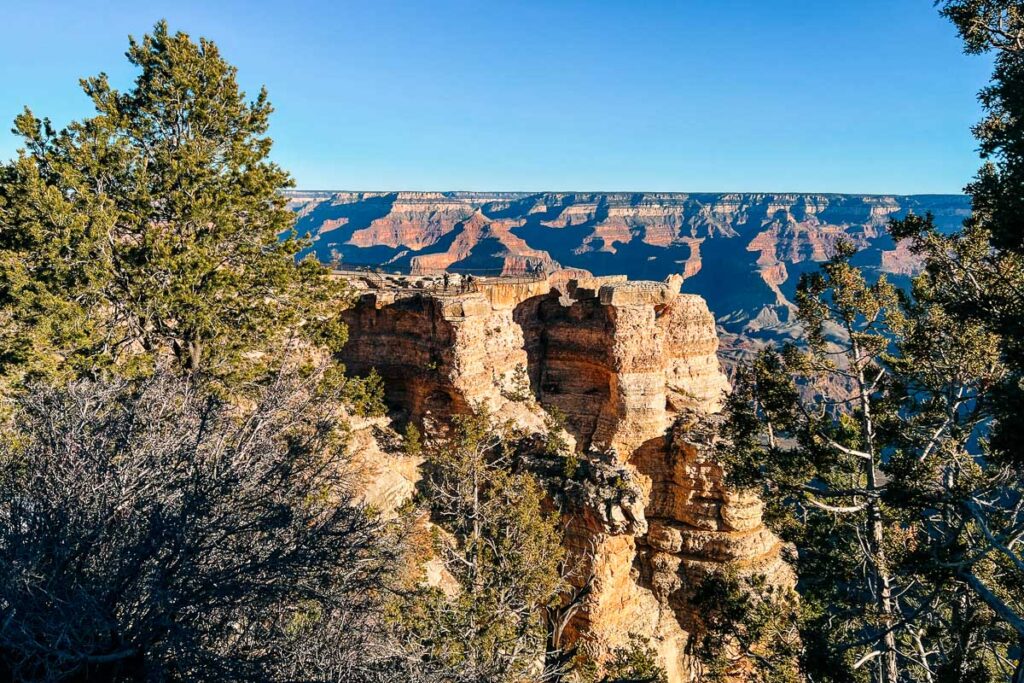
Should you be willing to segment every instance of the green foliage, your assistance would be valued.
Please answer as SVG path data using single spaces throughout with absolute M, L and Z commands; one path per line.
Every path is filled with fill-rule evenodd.
M 312 260 L 296 264 L 293 257 L 304 244 L 289 233 L 293 219 L 279 190 L 291 185 L 289 175 L 268 159 L 272 141 L 266 135 L 271 108 L 264 90 L 250 101 L 236 84 L 236 70 L 225 61 L 214 43 L 171 32 L 163 21 L 139 41 L 132 39 L 126 56 L 139 72 L 133 87 L 124 93 L 113 88 L 104 74 L 80 82 L 97 113 L 58 132 L 27 110 L 14 121 L 24 146 L 18 158 L 0 168 L 0 307 L 4 322 L 0 331 L 0 370 L 8 383 L 35 376 L 69 378 L 111 370 L 130 375 L 147 374 L 160 358 L 169 357 L 180 369 L 226 380 L 247 380 L 260 376 L 278 363 L 295 333 L 335 351 L 346 339 L 339 314 L 345 286 L 328 278 L 324 268 Z
M 910 216 L 889 226 L 895 239 L 907 239 L 926 264 L 908 297 L 882 278 L 872 283 L 852 263 L 853 249 L 842 243 L 820 272 L 803 277 L 796 292 L 805 345 L 766 352 L 738 372 L 727 408 L 726 433 L 732 443 L 721 451 L 732 484 L 762 492 L 770 524 L 797 547 L 804 666 L 810 675 L 834 681 L 996 680 L 1023 673 L 1018 642 L 1024 642 L 1024 558 L 1015 546 L 1024 528 L 1021 443 L 1024 408 L 1024 307 L 1019 293 L 1024 286 L 1024 260 L 1019 227 L 1024 129 L 1015 132 L 1024 107 L 1017 94 L 1023 73 L 1021 48 L 1005 46 L 997 61 L 994 84 L 982 98 L 993 114 L 977 131 L 991 159 L 970 189 L 976 198 L 975 211 L 959 234 L 940 234 L 931 216 Z M 993 31 L 1020 30 L 1019 7 L 1009 2 L 944 2 L 974 50 L 979 34 L 991 41 L 1003 40 Z
M 24 509 L 2 514 L 9 537 L 0 547 L 18 554 L 0 563 L 8 593 L 0 598 L 0 678 L 23 666 L 23 678 L 258 680 L 360 680 L 387 648 L 378 627 L 377 601 L 394 557 L 381 515 L 349 498 L 356 484 L 346 463 L 347 429 L 338 406 L 346 400 L 360 416 L 383 414 L 380 377 L 347 380 L 331 358 L 347 340 L 341 314 L 349 300 L 348 288 L 314 260 L 295 261 L 309 241 L 297 238 L 282 190 L 292 185 L 288 174 L 269 160 L 271 107 L 264 91 L 248 99 L 214 42 L 170 31 L 163 21 L 140 40 L 131 40 L 127 55 L 138 76 L 126 92 L 113 88 L 104 74 L 80 82 L 96 112 L 59 130 L 27 110 L 14 121 L 24 149 L 0 167 L 0 390 L 7 410 L 40 397 L 26 434 L 4 429 L 0 447 L 33 446 L 39 453 L 32 478 L 0 477 L 9 490 L 0 503 Z M 8 475 L 14 474 L 14 450 L 0 457 Z M 63 598 L 32 584 L 62 586 Z M 67 437 L 50 443 L 59 426 L 69 426 Z
M 771 683 L 795 683 L 804 679 L 797 664 L 802 653 L 799 625 L 800 612 L 797 597 L 791 589 L 774 586 L 758 575 L 743 576 L 734 566 L 707 575 L 694 590 L 693 604 L 703 623 L 691 646 L 703 665 L 703 681 L 729 681 L 742 674 L 744 681 Z
M 374 368 L 364 377 L 346 377 L 343 394 L 345 401 L 355 415 L 363 417 L 378 417 L 386 414 L 386 406 L 384 402 L 384 381 Z
M 553 405 L 545 409 L 544 419 L 544 423 L 549 439 L 545 447 L 545 451 L 549 454 L 553 455 L 568 447 L 564 438 L 562 438 L 562 434 L 566 429 L 566 417 L 563 411 L 556 406 Z
M 781 486 L 795 486 L 811 477 L 811 465 L 796 461 L 799 456 L 788 449 L 781 448 L 777 437 L 793 430 L 797 420 L 798 388 L 783 355 L 773 349 L 767 349 L 756 357 L 752 363 L 739 367 L 733 381 L 733 392 L 726 398 L 726 412 L 730 418 L 725 425 L 725 433 L 731 443 L 727 453 L 730 483 L 741 489 L 756 488 L 766 481 L 771 482 L 776 491 Z
M 566 415 L 556 406 L 551 406 L 545 409 L 544 418 L 545 429 L 543 450 L 546 455 L 563 457 L 563 473 L 566 478 L 571 479 L 575 476 L 581 464 L 578 453 L 570 449 L 566 434 Z
M 902 663 L 898 653 L 914 646 L 914 634 L 903 625 L 920 605 L 930 600 L 925 584 L 911 578 L 906 512 L 894 506 L 887 478 L 887 455 L 893 451 L 909 393 L 893 359 L 909 329 L 920 329 L 919 310 L 883 277 L 872 283 L 851 262 L 854 250 L 842 243 L 818 272 L 804 276 L 797 287 L 798 316 L 806 332 L 806 346 L 766 352 L 738 373 L 733 396 L 728 400 L 725 432 L 732 442 L 720 452 L 733 485 L 759 489 L 767 502 L 767 520 L 800 550 L 797 566 L 806 614 L 800 623 L 806 641 L 816 643 L 803 662 L 812 676 L 833 676 L 836 665 L 849 670 L 867 650 L 873 679 L 891 683 L 913 675 L 915 664 Z M 723 610 L 726 623 L 736 623 L 740 616 L 759 627 L 757 604 L 741 604 L 738 611 Z M 717 587 L 727 596 L 735 592 L 729 583 Z M 736 635 L 740 642 L 753 636 Z
M 642 681 L 652 683 L 667 683 L 667 674 L 658 664 L 656 653 L 650 643 L 649 639 L 630 633 L 628 646 L 621 646 L 613 649 L 611 659 L 604 667 L 604 674 L 602 681 L 609 683 L 617 681 Z
M 517 364 L 513 370 L 512 383 L 512 388 L 503 392 L 504 397 L 510 400 L 518 402 L 528 402 L 534 398 L 526 367 L 521 364 Z
M 410 421 L 406 426 L 404 433 L 403 445 L 403 449 L 406 454 L 412 456 L 419 456 L 422 452 L 423 446 L 421 433 L 414 423 Z
M 579 455 L 574 451 L 569 451 L 564 454 L 563 473 L 567 479 L 572 479 L 579 471 L 581 463 Z
M 901 349 L 907 361 L 899 369 L 908 376 L 912 402 L 892 468 L 894 492 L 919 511 L 916 562 L 939 585 L 935 608 L 949 626 L 933 634 L 950 656 L 937 667 L 942 680 L 1006 678 L 1013 667 L 1007 655 L 1016 643 L 1014 680 L 1024 680 L 1024 558 L 1018 546 L 1024 524 L 1024 303 L 1024 233 L 1021 222 L 1024 215 L 1024 6 L 1017 0 L 943 0 L 937 4 L 958 29 L 968 54 L 992 53 L 992 78 L 979 97 L 986 116 L 973 128 L 985 163 L 965 190 L 972 195 L 972 215 L 955 234 L 939 232 L 930 216 L 911 216 L 890 225 L 894 237 L 910 239 L 911 250 L 923 258 L 925 268 L 914 284 L 914 299 L 919 302 L 921 325 L 909 331 Z
M 572 677 L 568 679 L 576 683 L 667 683 L 667 676 L 665 670 L 659 666 L 656 653 L 648 638 L 630 632 L 628 645 L 614 647 L 610 654 L 610 658 L 601 665 L 592 654 L 593 646 L 585 642 L 572 663 Z
M 421 655 L 432 664 L 459 671 L 473 680 L 522 681 L 545 652 L 545 631 L 540 609 L 554 602 L 564 587 L 559 567 L 563 556 L 556 515 L 543 512 L 544 492 L 530 474 L 512 472 L 507 429 L 494 423 L 486 413 L 456 418 L 450 434 L 428 442 L 424 450 L 426 461 L 422 494 L 437 525 L 433 541 L 435 555 L 440 557 L 454 585 L 447 591 L 434 588 L 416 591 L 396 608 L 393 620 L 397 629 L 422 649 Z

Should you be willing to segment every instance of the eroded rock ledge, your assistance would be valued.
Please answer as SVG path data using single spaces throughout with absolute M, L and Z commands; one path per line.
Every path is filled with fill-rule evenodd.
M 572 638 L 586 638 L 603 651 L 626 643 L 632 632 L 652 639 L 673 682 L 691 680 L 694 668 L 686 653 L 688 640 L 701 621 L 693 606 L 694 593 L 704 577 L 725 565 L 781 583 L 793 582 L 778 539 L 762 525 L 760 501 L 725 490 L 722 469 L 714 460 L 717 435 L 714 416 L 729 385 L 718 364 L 714 320 L 702 297 L 679 293 L 681 277 L 662 282 L 631 282 L 619 277 L 561 281 L 539 278 L 458 280 L 453 278 L 353 276 L 362 293 L 346 315 L 350 336 L 342 357 L 349 369 L 360 374 L 375 368 L 385 379 L 387 401 L 402 419 L 420 421 L 431 415 L 441 418 L 481 407 L 528 430 L 544 432 L 546 413 L 561 414 L 581 456 L 582 476 L 545 475 L 554 497 L 573 501 L 567 518 L 567 547 L 586 563 L 593 578 L 587 600 L 569 629 Z

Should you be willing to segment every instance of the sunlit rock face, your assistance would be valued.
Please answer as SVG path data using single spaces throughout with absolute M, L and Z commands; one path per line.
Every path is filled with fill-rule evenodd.
M 931 211 L 940 230 L 956 229 L 971 212 L 968 197 L 952 195 L 893 196 L 867 195 L 739 193 L 479 193 L 468 192 L 294 193 L 288 195 L 298 215 L 297 230 L 315 238 L 311 249 L 323 262 L 338 261 L 349 266 L 376 265 L 391 271 L 426 274 L 442 269 L 483 274 L 511 274 L 562 268 L 582 269 L 597 276 L 623 274 L 634 280 L 661 280 L 676 273 L 686 279 L 682 290 L 702 296 L 718 317 L 727 360 L 746 351 L 747 344 L 778 340 L 793 335 L 792 303 L 798 278 L 828 257 L 839 240 L 848 240 L 864 250 L 857 264 L 905 283 L 919 265 L 909 250 L 891 241 L 885 230 L 888 219 Z
M 618 451 L 625 459 L 652 434 L 664 433 L 679 410 L 690 405 L 716 410 L 728 385 L 716 359 L 717 341 L 713 319 L 702 298 L 678 293 L 678 280 L 667 283 L 593 279 L 571 282 L 572 296 L 552 288 L 548 279 L 492 279 L 472 292 L 456 286 L 438 292 L 438 278 L 394 278 L 391 285 L 366 291 L 345 315 L 350 335 L 341 357 L 351 371 L 364 374 L 373 368 L 383 376 L 391 404 L 419 422 L 431 411 L 443 414 L 465 412 L 473 405 L 483 405 L 493 412 L 512 411 L 531 423 L 514 398 L 526 391 L 544 408 L 555 408 L 567 417 L 567 428 L 584 451 L 592 446 Z
M 575 277 L 479 278 L 472 282 L 441 276 L 348 276 L 361 292 L 345 316 L 350 336 L 341 358 L 350 370 L 360 374 L 375 368 L 385 379 L 388 403 L 399 420 L 439 420 L 482 407 L 532 432 L 544 431 L 546 413 L 561 415 L 581 457 L 580 470 L 570 477 L 555 466 L 534 468 L 565 515 L 567 548 L 593 578 L 588 598 L 566 631 L 571 639 L 585 638 L 603 652 L 628 643 L 631 633 L 651 638 L 672 681 L 690 681 L 695 670 L 685 651 L 688 639 L 701 622 L 692 601 L 703 577 L 727 564 L 776 583 L 793 584 L 792 572 L 782 559 L 780 541 L 762 525 L 760 500 L 728 492 L 714 454 L 718 442 L 714 415 L 729 387 L 716 355 L 718 344 L 714 319 L 702 297 L 680 293 L 680 276 L 657 282 L 571 274 Z M 372 489 L 379 498 L 393 492 L 397 500 L 377 503 L 384 508 L 397 506 L 411 491 L 410 463 L 392 458 L 377 470 L 385 481 Z

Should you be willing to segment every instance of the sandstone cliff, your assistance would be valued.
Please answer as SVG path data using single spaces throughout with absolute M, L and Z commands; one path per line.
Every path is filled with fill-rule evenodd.
M 351 337 L 343 352 L 344 363 L 357 374 L 375 368 L 385 379 L 388 402 L 399 419 L 421 420 L 428 415 L 441 417 L 483 406 L 531 431 L 543 431 L 545 411 L 561 413 L 582 457 L 581 473 L 570 480 L 555 468 L 545 476 L 552 495 L 566 512 L 567 546 L 586 566 L 593 578 L 587 600 L 566 631 L 571 639 L 585 638 L 602 652 L 626 644 L 631 633 L 651 638 L 673 682 L 691 680 L 693 668 L 686 643 L 700 622 L 692 601 L 703 576 L 727 564 L 749 574 L 763 575 L 776 584 L 793 582 L 778 539 L 762 525 L 760 501 L 728 492 L 713 456 L 716 439 L 712 414 L 729 386 L 718 364 L 714 319 L 701 297 L 679 293 L 680 277 L 664 282 L 632 282 L 620 277 L 573 279 L 556 285 L 546 278 L 478 279 L 470 283 L 431 277 L 366 276 L 352 279 L 363 292 L 346 315 Z M 370 446 L 369 477 L 377 472 L 381 480 L 370 488 L 376 504 L 396 504 L 411 490 L 410 462 Z
M 391 271 L 426 273 L 443 268 L 492 274 L 527 272 L 539 266 L 549 271 L 561 267 L 584 269 L 596 275 L 625 274 L 631 279 L 661 280 L 673 273 L 685 276 L 684 290 L 703 296 L 718 316 L 730 352 L 742 352 L 745 343 L 778 339 L 793 334 L 791 302 L 798 277 L 828 256 L 837 239 L 848 239 L 865 249 L 859 264 L 903 278 L 916 267 L 913 257 L 889 239 L 884 230 L 888 218 L 932 211 L 941 229 L 957 228 L 971 210 L 966 196 L 889 196 L 731 193 L 474 193 L 470 192 L 316 193 L 291 193 L 291 204 L 299 214 L 298 231 L 315 237 L 313 251 L 326 262 L 337 256 L 348 265 L 383 264 Z

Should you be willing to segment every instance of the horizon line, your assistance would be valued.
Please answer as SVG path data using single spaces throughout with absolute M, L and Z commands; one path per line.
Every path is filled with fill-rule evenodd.
M 887 192 L 786 191 L 737 190 L 719 191 L 654 190 L 488 190 L 388 189 L 384 190 L 352 189 L 319 189 L 287 188 L 283 192 L 293 192 L 328 194 L 346 193 L 361 194 L 428 193 L 443 194 L 506 194 L 513 195 L 566 194 L 653 194 L 676 195 L 726 195 L 730 194 L 791 195 L 841 196 L 887 197 L 972 197 L 964 192 L 918 192 L 909 193 Z

